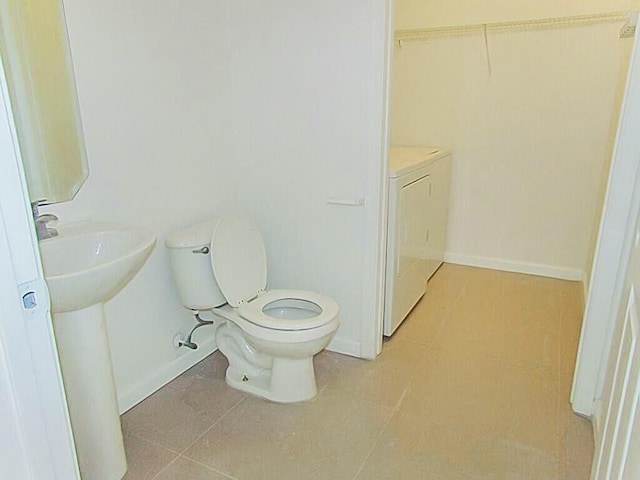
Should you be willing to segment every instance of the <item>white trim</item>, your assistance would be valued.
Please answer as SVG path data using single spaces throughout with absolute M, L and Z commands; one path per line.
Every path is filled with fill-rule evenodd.
M 49 309 L 49 301 L 32 224 L 29 201 L 4 74 L 0 64 L 0 237 L 0 335 L 0 352 L 4 357 L 10 390 L 8 394 L 14 401 L 13 423 L 18 425 L 20 438 L 14 438 L 15 430 L 0 428 L 0 443 L 15 442 L 14 446 L 19 444 L 26 462 L 16 468 L 30 473 L 27 478 L 40 479 L 72 480 L 80 478 L 75 453 Z M 37 306 L 30 310 L 22 309 L 21 295 L 29 291 L 36 292 Z M 15 456 L 10 462 L 19 462 L 20 458 Z
M 571 398 L 573 410 L 589 417 L 594 413 L 594 400 L 600 398 L 611 344 L 612 326 L 615 321 L 624 283 L 625 272 L 634 233 L 632 225 L 640 209 L 640 190 L 636 182 L 640 168 L 640 137 L 637 130 L 640 123 L 640 29 L 636 33 L 617 133 L 611 168 L 596 249 L 581 336 Z
M 338 353 L 356 357 L 361 357 L 362 346 L 360 342 L 355 341 L 335 336 L 327 348 L 327 350 Z
M 217 346 L 215 336 L 199 343 L 199 348 L 194 352 L 188 352 L 177 358 L 160 370 L 156 371 L 131 387 L 122 392 L 118 391 L 118 403 L 120 415 L 124 413 L 145 399 L 205 358 L 217 350 Z M 361 347 L 360 343 L 351 340 L 335 337 L 327 349 L 331 351 L 360 358 Z
M 118 392 L 118 405 L 120 414 L 124 413 L 192 367 L 217 350 L 217 345 L 215 339 L 215 335 L 205 341 L 198 343 L 199 347 L 196 351 L 185 351 L 185 354 L 175 359 L 163 368 L 155 371 L 136 384 L 122 392 Z
M 372 74 L 376 81 L 372 82 L 370 94 L 372 98 L 380 96 L 378 106 L 372 108 L 370 130 L 371 147 L 369 154 L 369 172 L 367 201 L 365 205 L 366 210 L 366 230 L 364 246 L 363 290 L 363 301 L 360 334 L 360 342 L 348 342 L 334 339 L 329 348 L 352 355 L 373 360 L 382 350 L 382 336 L 384 304 L 387 208 L 388 186 L 387 178 L 388 160 L 390 83 L 392 40 L 392 0 L 380 0 L 371 4 L 373 19 L 379 19 L 377 8 L 383 8 L 384 12 L 380 17 L 383 24 L 373 23 L 372 28 L 372 51 L 374 55 L 380 51 L 385 53 Z M 354 353 L 351 349 L 358 345 L 358 351 Z M 384 30 L 384 35 L 379 35 L 380 30 Z
M 490 269 L 510 272 L 527 274 L 553 278 L 574 281 L 582 281 L 584 276 L 583 271 L 579 269 L 532 263 L 522 262 L 493 258 L 452 253 L 447 252 L 445 255 L 445 262 L 450 263 Z
M 586 270 L 583 272 L 582 285 L 582 294 L 581 299 L 582 303 L 581 305 L 583 313 L 586 309 L 586 305 L 588 296 L 589 286 L 589 281 L 590 279 Z
M 602 441 L 603 428 L 603 414 L 602 403 L 600 399 L 594 402 L 594 413 L 591 418 L 593 433 L 594 445 L 600 445 Z

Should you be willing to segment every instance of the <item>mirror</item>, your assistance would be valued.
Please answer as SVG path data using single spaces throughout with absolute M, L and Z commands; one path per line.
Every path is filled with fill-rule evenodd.
M 71 200 L 79 190 L 89 174 L 79 111 L 79 107 L 62 0 L 0 0 L 0 52 L 8 86 L 31 201 L 45 200 L 43 203 L 55 203 Z

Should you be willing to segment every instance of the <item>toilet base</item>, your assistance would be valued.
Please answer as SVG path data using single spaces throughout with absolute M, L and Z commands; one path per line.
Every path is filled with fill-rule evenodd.
M 252 375 L 245 373 L 230 366 L 226 372 L 226 382 L 230 387 L 279 403 L 288 403 L 304 401 L 313 398 L 317 393 L 313 361 L 313 357 L 300 359 L 288 358 L 273 358 L 272 369 L 264 369 Z

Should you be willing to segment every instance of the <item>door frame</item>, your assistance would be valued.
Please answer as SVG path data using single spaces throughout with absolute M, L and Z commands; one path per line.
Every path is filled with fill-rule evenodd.
M 51 319 L 49 298 L 40 260 L 37 242 L 32 224 L 30 204 L 3 67 L 0 60 L 0 357 L 0 382 L 2 389 L 0 401 L 3 407 L 0 418 L 8 428 L 0 428 L 0 445 L 10 447 L 8 451 L 3 448 L 1 454 L 3 468 L 8 468 L 15 480 L 29 479 L 80 480 L 74 445 Z M 27 293 L 33 294 L 37 302 L 34 308 L 25 308 L 22 298 Z
M 620 117 L 601 221 L 583 322 L 571 397 L 573 410 L 585 416 L 592 416 L 595 412 L 596 401 L 601 398 L 615 320 L 624 285 L 627 261 L 633 242 L 633 226 L 640 210 L 640 186 L 636 182 L 640 168 L 640 136 L 637 131 L 640 126 L 640 28 L 636 28 L 634 43 Z
M 390 116 L 391 69 L 393 50 L 393 0 L 379 0 L 372 5 L 373 9 L 381 8 L 383 12 L 379 17 L 374 14 L 374 18 L 380 18 L 381 23 L 372 25 L 375 34 L 382 32 L 382 35 L 374 35 L 372 52 L 384 52 L 373 74 L 377 80 L 373 85 L 373 92 L 378 92 L 383 96 L 370 115 L 369 132 L 371 140 L 368 156 L 370 158 L 368 167 L 369 177 L 367 185 L 366 220 L 367 230 L 365 234 L 364 254 L 365 264 L 362 281 L 367 290 L 363 296 L 363 312 L 360 330 L 360 357 L 374 360 L 382 350 L 387 238 L 388 206 L 388 155 L 390 136 L 389 120 Z

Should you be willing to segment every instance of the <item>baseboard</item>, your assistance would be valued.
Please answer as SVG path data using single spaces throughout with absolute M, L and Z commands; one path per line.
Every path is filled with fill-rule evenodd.
M 530 263 L 491 258 L 452 253 L 447 253 L 445 256 L 445 262 L 450 263 L 510 272 L 527 274 L 574 281 L 582 281 L 584 275 L 582 270 L 548 265 Z
M 335 336 L 327 348 L 327 350 L 342 354 L 348 355 L 356 357 L 361 357 L 361 346 L 359 342 L 354 341 Z
M 203 342 L 199 343 L 199 348 L 195 351 L 187 353 L 177 358 L 161 370 L 155 372 L 143 380 L 123 392 L 118 394 L 118 403 L 120 415 L 136 405 L 212 353 L 218 349 L 215 340 L 215 336 Z M 336 336 L 327 348 L 327 349 L 334 352 L 356 357 L 360 357 L 360 343 L 342 338 Z
M 199 348 L 194 351 L 189 351 L 174 360 L 162 369 L 153 373 L 140 382 L 118 394 L 118 403 L 120 414 L 125 412 L 158 390 L 212 353 L 217 350 L 217 346 L 214 335 L 211 338 L 199 343 Z
M 603 414 L 604 414 L 601 400 L 594 401 L 594 413 L 591 419 L 592 423 L 594 443 L 595 447 L 594 457 L 592 463 L 592 474 L 591 478 L 597 479 L 601 478 L 600 471 L 601 461 L 606 460 L 602 457 L 602 453 L 603 444 L 602 446 L 604 422 Z
M 582 293 L 583 293 L 582 298 L 582 308 L 583 312 L 586 311 L 586 306 L 589 290 L 589 283 L 590 279 L 587 275 L 586 270 L 583 274 L 582 283 L 582 288 L 583 286 Z
M 591 418 L 593 430 L 594 442 L 596 446 L 600 445 L 602 437 L 602 402 L 599 400 L 594 403 L 594 413 Z

